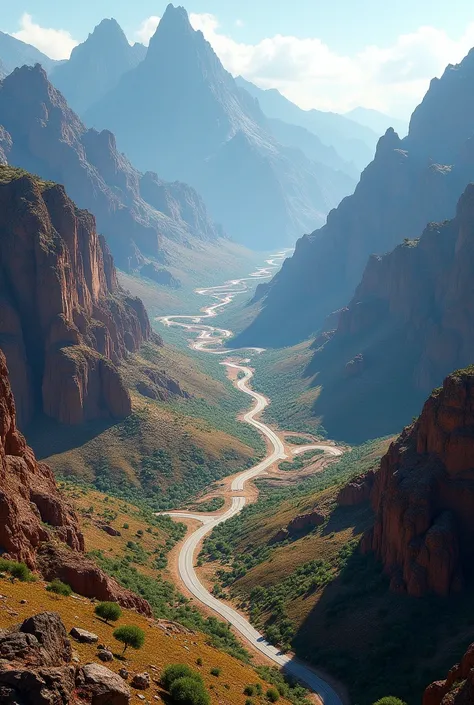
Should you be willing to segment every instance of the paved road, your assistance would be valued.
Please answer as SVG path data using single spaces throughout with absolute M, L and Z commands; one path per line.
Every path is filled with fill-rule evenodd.
M 231 507 L 220 515 L 182 512 L 178 511 L 165 513 L 178 519 L 191 518 L 199 521 L 202 525 L 187 537 L 180 551 L 178 566 L 180 577 L 193 596 L 203 604 L 212 609 L 234 627 L 249 643 L 286 672 L 299 680 L 320 696 L 325 705 L 342 705 L 342 700 L 334 689 L 305 664 L 284 654 L 271 644 L 238 612 L 212 595 L 199 580 L 194 567 L 195 554 L 201 541 L 216 526 L 228 520 L 243 510 L 246 500 L 245 496 L 237 495 L 232 497 Z M 243 491 L 245 483 L 263 473 L 278 460 L 286 457 L 282 441 L 270 427 L 256 418 L 270 402 L 248 386 L 253 374 L 252 370 L 244 364 L 228 361 L 221 363 L 243 374 L 237 381 L 238 388 L 254 400 L 251 410 L 245 414 L 244 420 L 258 430 L 270 443 L 272 450 L 263 461 L 235 477 L 230 487 L 233 492 Z M 210 294 L 220 302 L 204 309 L 204 315 L 192 316 L 170 316 L 159 319 L 166 325 L 178 325 L 200 334 L 193 344 L 192 348 L 216 354 L 230 354 L 231 350 L 217 348 L 232 332 L 201 324 L 202 319 L 215 316 L 217 309 L 228 304 L 236 293 L 243 293 L 246 289 L 236 291 L 236 286 L 241 286 L 245 280 L 235 280 L 220 287 L 202 289 L 197 293 Z M 339 455 L 343 452 L 334 447 L 320 444 L 297 448 L 292 454 L 297 454 L 310 449 L 320 448 L 332 455 Z M 269 268 L 261 268 L 249 278 L 268 276 Z M 284 253 L 266 262 L 270 267 L 275 266 Z M 189 319 L 192 323 L 185 323 L 182 319 Z

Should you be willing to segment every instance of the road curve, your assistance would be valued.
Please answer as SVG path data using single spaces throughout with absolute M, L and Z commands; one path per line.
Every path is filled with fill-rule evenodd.
M 342 705 L 342 700 L 334 689 L 305 664 L 283 653 L 267 641 L 249 622 L 246 618 L 230 606 L 213 596 L 200 581 L 195 571 L 194 560 L 198 547 L 205 536 L 216 526 L 228 520 L 242 511 L 247 500 L 243 495 L 232 496 L 231 507 L 219 515 L 215 515 L 180 511 L 166 512 L 169 516 L 179 519 L 185 518 L 198 520 L 202 525 L 187 537 L 180 550 L 178 562 L 179 575 L 186 587 L 195 598 L 221 616 L 237 630 L 251 645 L 276 664 L 286 673 L 296 678 L 320 696 L 325 705 Z M 253 406 L 244 416 L 244 420 L 258 430 L 269 442 L 272 450 L 263 461 L 237 475 L 231 483 L 231 491 L 236 492 L 242 491 L 246 482 L 263 473 L 278 460 L 286 457 L 284 446 L 277 434 L 268 426 L 256 418 L 269 403 L 267 399 L 248 386 L 254 372 L 244 364 L 227 360 L 221 363 L 243 374 L 237 380 L 237 387 L 254 400 Z M 201 319 L 215 316 L 217 309 L 230 303 L 236 293 L 243 293 L 246 289 L 236 291 L 235 287 L 246 280 L 235 280 L 223 286 L 199 290 L 198 293 L 210 294 L 220 302 L 203 310 L 204 315 L 190 316 L 168 316 L 160 319 L 164 325 L 179 325 L 190 331 L 199 333 L 197 341 L 192 344 L 192 348 L 215 354 L 231 354 L 231 350 L 217 348 L 232 332 L 201 324 Z M 296 454 L 311 449 L 320 448 L 335 456 L 343 452 L 333 446 L 310 445 L 292 452 Z M 276 258 L 282 258 L 280 254 L 266 263 L 276 267 Z M 263 268 L 249 278 L 255 278 L 261 270 L 267 276 L 268 268 Z M 189 319 L 191 323 L 184 323 L 181 319 Z

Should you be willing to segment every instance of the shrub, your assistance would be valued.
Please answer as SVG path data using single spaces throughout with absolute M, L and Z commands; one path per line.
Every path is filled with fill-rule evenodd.
M 260 683 L 256 683 L 255 685 L 255 689 L 258 696 L 261 696 L 263 691 L 262 686 Z
M 143 645 L 145 638 L 145 634 L 143 630 L 137 626 L 133 625 L 118 627 L 113 633 L 113 637 L 124 644 L 123 654 L 129 646 L 135 649 L 140 649 Z
M 192 678 L 198 682 L 203 683 L 201 675 L 186 664 L 179 664 L 171 664 L 165 668 L 161 676 L 161 681 L 164 688 L 169 691 L 174 681 L 181 678 Z M 202 659 L 197 659 L 201 661 L 202 665 Z
M 56 594 L 61 595 L 68 597 L 72 594 L 72 590 L 70 586 L 57 578 L 56 578 L 47 585 L 46 590 L 52 592 Z
M 25 563 L 22 563 L 10 560 L 4 559 L 0 559 L 0 571 L 9 573 L 12 576 L 23 582 L 33 580 L 33 576 L 28 568 Z
M 400 699 L 396 697 L 392 696 L 385 696 L 375 702 L 373 705 L 406 705 L 406 703 Z
M 250 684 L 249 684 L 245 686 L 244 691 L 243 691 L 246 696 L 250 696 L 250 697 L 255 695 L 256 689 L 254 685 Z
M 110 621 L 116 621 L 122 616 L 122 611 L 120 607 L 117 603 L 113 602 L 101 602 L 96 606 L 94 611 L 96 615 L 104 619 L 107 624 Z
M 245 702 L 245 705 L 254 705 L 254 701 L 250 698 L 247 698 Z
M 266 698 L 272 703 L 276 703 L 279 699 L 280 695 L 278 691 L 275 687 L 270 687 L 266 692 Z
M 129 525 L 128 523 L 124 523 L 122 528 L 125 529 L 129 529 Z
M 221 673 L 221 669 L 218 667 L 212 667 L 210 671 L 211 675 L 216 676 L 214 677 L 219 677 Z
M 199 681 L 192 677 L 183 677 L 175 680 L 170 687 L 170 694 L 173 701 L 182 705 L 210 705 L 210 697 L 202 682 Z
M 196 664 L 199 666 L 202 666 L 203 665 L 203 661 L 201 657 L 198 657 L 196 660 Z

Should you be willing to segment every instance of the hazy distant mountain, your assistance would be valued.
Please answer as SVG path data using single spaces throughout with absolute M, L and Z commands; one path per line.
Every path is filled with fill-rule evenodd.
M 55 68 L 51 75 L 51 79 L 54 84 L 63 94 L 72 108 L 81 115 L 111 89 L 115 87 L 123 74 L 138 65 L 146 55 L 146 47 L 141 44 L 130 45 L 122 29 L 114 19 L 104 19 L 94 30 L 83 43 L 73 49 L 70 59 Z
M 380 136 L 384 134 L 389 127 L 392 127 L 400 137 L 404 137 L 408 131 L 408 122 L 400 119 L 395 118 L 379 111 L 362 107 L 358 107 L 344 114 L 345 116 L 359 123 L 368 127 Z
M 101 132 L 86 127 L 69 107 L 61 93 L 52 86 L 40 65 L 32 68 L 25 66 L 14 71 L 0 83 L 0 161 L 24 168 L 46 179 L 64 184 L 80 208 L 86 208 L 95 215 L 100 232 L 106 237 L 118 266 L 125 270 L 138 268 L 148 256 L 162 261 L 168 241 L 192 246 L 193 241 L 213 241 L 223 235 L 222 230 L 211 221 L 201 198 L 190 186 L 179 182 L 167 183 L 151 172 L 141 173 L 117 150 L 114 136 L 108 129 Z
M 23 65 L 28 65 L 32 66 L 39 62 L 48 73 L 52 70 L 55 65 L 60 63 L 50 58 L 34 47 L 5 33 L 0 32 L 0 58 L 6 74 Z
M 300 151 L 282 146 L 276 141 L 258 104 L 249 94 L 238 87 L 201 33 L 192 28 L 185 10 L 169 5 L 150 43 L 146 57 L 136 68 L 124 74 L 117 85 L 85 113 L 86 121 L 98 128 L 109 128 L 116 134 L 119 146 L 141 170 L 153 169 L 169 180 L 179 179 L 193 185 L 202 194 L 214 217 L 232 237 L 248 245 L 263 248 L 292 243 L 298 235 L 324 222 L 327 212 L 352 190 L 354 182 L 342 172 L 331 170 L 310 160 Z
M 474 180 L 474 48 L 458 66 L 449 65 L 440 79 L 433 79 L 427 94 L 412 115 L 408 136 L 401 140 L 391 128 L 379 141 L 374 160 L 363 172 L 353 195 L 343 200 L 336 210 L 331 212 L 324 227 L 298 240 L 293 257 L 287 260 L 268 288 L 261 313 L 239 339 L 239 343 L 255 345 L 287 345 L 309 336 L 320 328 L 326 316 L 348 304 L 361 278 L 369 256 L 373 253 L 386 253 L 405 239 L 417 238 L 429 221 L 439 222 L 454 216 L 457 202 L 466 185 Z M 405 295 L 402 276 L 399 291 L 400 298 Z M 365 309 L 355 307 L 363 315 Z
M 274 89 L 263 90 L 240 76 L 235 79 L 237 83 L 259 101 L 260 107 L 269 118 L 276 118 L 288 123 L 301 126 L 314 133 L 324 144 L 334 147 L 339 154 L 345 161 L 354 163 L 360 171 L 368 164 L 373 157 L 378 135 L 369 128 L 358 123 L 340 114 L 315 110 L 303 110 L 283 96 L 278 90 Z

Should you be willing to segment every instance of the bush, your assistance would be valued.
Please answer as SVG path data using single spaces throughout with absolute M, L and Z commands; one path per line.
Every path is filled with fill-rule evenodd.
M 175 680 L 172 684 L 170 690 L 170 694 L 173 701 L 182 705 L 210 705 L 210 697 L 202 682 L 199 681 L 192 677 L 183 677 Z
M 214 677 L 219 677 L 221 673 L 221 669 L 218 667 L 212 667 L 210 671 L 211 675 L 216 676 Z
M 169 691 L 174 681 L 183 678 L 192 678 L 198 682 L 203 683 L 201 675 L 186 664 L 179 664 L 171 664 L 165 668 L 161 676 L 161 682 L 164 688 Z M 202 666 L 202 658 L 197 660 L 201 660 L 201 664 L 197 664 Z
M 254 701 L 250 698 L 247 698 L 245 702 L 245 705 L 254 705 Z
M 270 687 L 266 692 L 266 698 L 272 703 L 276 703 L 279 699 L 280 695 L 278 691 L 275 687 Z
M 110 621 L 116 621 L 122 616 L 122 611 L 120 607 L 117 603 L 113 602 L 101 602 L 96 606 L 94 611 L 96 615 L 104 619 L 107 624 Z
M 47 585 L 46 590 L 52 592 L 56 594 L 61 595 L 68 597 L 72 594 L 72 590 L 70 586 L 57 578 L 56 578 Z
M 256 689 L 254 685 L 253 685 L 250 684 L 245 686 L 244 691 L 243 691 L 246 696 L 250 696 L 250 697 L 255 695 Z
M 33 580 L 33 576 L 25 563 L 22 563 L 10 560 L 4 559 L 0 559 L 0 572 L 7 572 L 12 576 L 23 582 Z
M 258 696 L 261 696 L 263 691 L 261 683 L 256 683 L 255 685 L 255 689 Z
M 128 523 L 124 523 L 122 528 L 125 529 L 129 529 L 129 525 Z
M 140 649 L 143 645 L 145 638 L 145 634 L 142 629 L 134 625 L 130 625 L 128 626 L 123 626 L 116 629 L 113 633 L 113 637 L 124 644 L 123 654 L 126 650 L 130 646 L 135 649 Z
M 203 661 L 201 657 L 198 657 L 196 660 L 196 664 L 199 666 L 202 666 L 203 665 Z
M 406 703 L 400 699 L 396 697 L 392 696 L 385 696 L 375 702 L 373 705 L 406 705 Z

